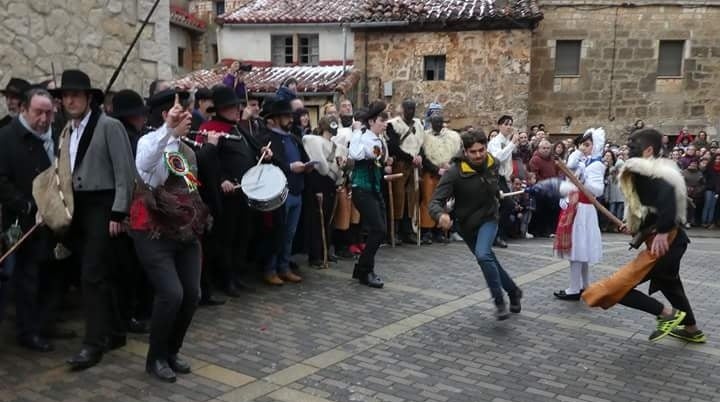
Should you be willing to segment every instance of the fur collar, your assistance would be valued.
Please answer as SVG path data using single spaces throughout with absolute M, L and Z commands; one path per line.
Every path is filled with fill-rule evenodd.
M 642 205 L 636 192 L 632 180 L 632 175 L 636 174 L 664 180 L 670 184 L 674 189 L 677 207 L 676 212 L 676 221 L 683 224 L 686 222 L 687 191 L 684 179 L 677 165 L 674 161 L 662 158 L 658 159 L 630 158 L 623 165 L 620 171 L 619 177 L 621 189 L 625 197 L 625 220 L 629 229 L 633 232 L 636 232 L 649 212 L 652 212 L 649 207 Z

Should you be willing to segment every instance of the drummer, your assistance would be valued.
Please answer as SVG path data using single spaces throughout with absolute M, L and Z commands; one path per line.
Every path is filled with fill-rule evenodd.
M 271 254 L 265 264 L 264 275 L 265 282 L 270 285 L 279 286 L 286 282 L 295 283 L 301 282 L 302 278 L 290 270 L 290 260 L 293 242 L 301 214 L 302 204 L 302 195 L 305 184 L 305 174 L 312 171 L 314 164 L 309 162 L 309 158 L 299 140 L 289 132 L 293 122 L 293 114 L 290 102 L 274 95 L 264 101 L 261 116 L 265 121 L 265 135 L 271 142 L 271 148 L 273 152 L 273 163 L 281 169 L 287 178 L 289 193 L 284 206 L 274 211 L 272 215 L 272 232 L 270 237 L 273 241 Z
M 239 297 L 242 291 L 250 289 L 245 280 L 251 274 L 248 259 L 248 247 L 254 226 L 248 223 L 253 221 L 254 213 L 248 205 L 247 198 L 238 186 L 243 176 L 256 162 L 263 151 L 256 139 L 238 128 L 237 124 L 241 116 L 243 99 L 239 98 L 235 90 L 224 86 L 216 86 L 212 93 L 213 106 L 208 110 L 215 113 L 214 117 L 200 126 L 200 131 L 225 133 L 237 137 L 233 139 L 221 139 L 217 148 L 217 157 L 219 161 L 219 168 L 212 183 L 219 183 L 220 205 L 220 219 L 216 219 L 213 232 L 206 248 L 210 253 L 208 261 L 214 260 L 215 264 L 207 264 L 218 268 L 215 277 L 223 291 L 230 297 Z M 204 298 L 203 303 L 214 304 L 213 300 Z M 272 151 L 265 154 L 268 161 L 272 156 Z

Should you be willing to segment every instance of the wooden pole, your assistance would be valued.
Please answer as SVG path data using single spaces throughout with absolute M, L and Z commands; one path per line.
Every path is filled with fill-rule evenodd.
M 25 233 L 7 252 L 0 257 L 0 264 L 19 247 L 39 226 L 41 226 L 42 222 L 38 222 Z
M 388 183 L 389 206 L 390 212 L 390 217 L 391 225 L 394 226 L 390 228 L 391 240 L 391 247 L 395 248 L 396 244 L 394 223 L 395 219 L 394 214 L 394 205 L 392 185 L 392 181 L 400 178 L 404 175 L 401 173 L 385 175 L 384 178 Z
M 320 216 L 321 234 L 323 249 L 323 260 L 322 269 L 329 269 L 328 253 L 328 249 L 327 238 L 325 227 L 325 222 L 323 206 L 324 202 L 324 195 L 321 193 L 316 193 L 316 197 L 318 202 Z

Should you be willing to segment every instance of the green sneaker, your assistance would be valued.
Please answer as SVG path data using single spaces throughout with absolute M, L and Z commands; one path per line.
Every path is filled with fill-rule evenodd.
M 681 326 L 678 326 L 669 333 L 670 336 L 689 342 L 694 343 L 706 343 L 706 335 L 700 330 L 691 333 Z
M 685 312 L 673 309 L 673 314 L 669 317 L 658 317 L 656 330 L 649 336 L 649 340 L 654 342 L 659 340 L 670 334 L 672 330 L 676 328 L 682 321 L 685 318 L 686 314 Z

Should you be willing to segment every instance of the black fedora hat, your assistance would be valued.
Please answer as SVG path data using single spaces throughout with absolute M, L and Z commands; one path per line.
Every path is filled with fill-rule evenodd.
M 146 115 L 149 109 L 145 105 L 142 96 L 133 90 L 126 89 L 120 91 L 115 94 L 112 101 L 113 107 L 112 116 L 117 118 L 121 117 L 140 116 Z
M 264 100 L 262 109 L 259 115 L 263 118 L 268 118 L 280 115 L 286 115 L 293 116 L 293 111 L 289 100 L 278 96 L 271 96 Z
M 60 87 L 48 91 L 54 96 L 61 97 L 64 91 L 83 91 L 88 92 L 94 95 L 97 101 L 102 101 L 104 96 L 103 91 L 92 87 L 89 76 L 85 73 L 79 70 L 65 70 L 62 74 Z
M 31 85 L 29 82 L 23 79 L 12 77 L 9 81 L 4 90 L 0 90 L 1 94 L 6 96 L 9 95 L 13 95 L 21 98 L 26 90 L 30 89 Z
M 203 88 L 198 88 L 196 92 L 195 93 L 195 101 L 212 99 L 212 92 L 209 88 L 201 87 Z
M 226 86 L 222 85 L 223 86 L 217 86 L 213 88 L 212 93 L 213 107 L 208 107 L 208 112 L 212 113 L 216 111 L 225 107 L 236 106 L 245 103 L 237 95 L 234 89 L 230 88 Z
M 165 90 L 157 92 L 151 96 L 148 100 L 148 106 L 150 110 L 154 110 L 158 108 L 165 108 L 170 109 L 175 101 L 176 94 L 178 94 L 180 99 L 181 103 L 185 104 L 189 98 L 190 94 L 184 91 L 177 91 L 174 89 L 165 89 Z

